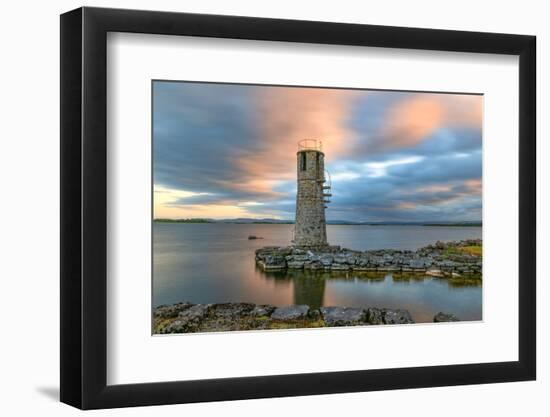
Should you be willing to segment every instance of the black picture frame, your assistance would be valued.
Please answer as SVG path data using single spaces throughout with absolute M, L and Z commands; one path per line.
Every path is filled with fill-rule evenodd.
M 536 40 L 533 36 L 289 20 L 83 7 L 61 15 L 61 307 L 61 401 L 81 409 L 89 409 L 322 394 L 532 380 L 536 378 L 536 119 Z M 299 374 L 120 385 L 107 386 L 107 284 L 107 180 L 106 41 L 108 32 L 121 32 L 276 41 L 500 54 L 519 56 L 519 334 L 519 361 L 506 362 Z

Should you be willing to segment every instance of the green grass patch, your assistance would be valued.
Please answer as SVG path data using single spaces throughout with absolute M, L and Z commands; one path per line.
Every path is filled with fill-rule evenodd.
M 471 255 L 478 256 L 482 256 L 482 246 L 466 246 L 459 249 L 463 250 L 462 251 Z
M 154 335 L 159 333 L 175 319 L 171 318 L 159 318 L 161 319 L 156 319 L 154 320 L 153 331 Z
M 444 255 L 456 255 L 469 254 L 469 255 L 481 257 L 482 255 L 482 247 L 480 244 L 479 246 L 475 245 L 470 245 L 472 246 L 469 246 L 459 247 L 460 246 L 452 247 L 445 248 Z

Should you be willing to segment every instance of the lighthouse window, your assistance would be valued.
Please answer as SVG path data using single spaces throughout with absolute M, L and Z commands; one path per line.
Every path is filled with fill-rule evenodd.
M 300 153 L 300 169 L 301 171 L 305 171 L 306 169 L 306 156 L 305 152 L 301 152 L 303 153 Z

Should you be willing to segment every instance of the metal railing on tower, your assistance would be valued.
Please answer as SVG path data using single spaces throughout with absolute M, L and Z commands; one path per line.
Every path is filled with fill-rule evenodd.
M 322 141 L 315 139 L 303 139 L 298 142 L 299 151 L 300 150 L 313 150 L 322 151 Z

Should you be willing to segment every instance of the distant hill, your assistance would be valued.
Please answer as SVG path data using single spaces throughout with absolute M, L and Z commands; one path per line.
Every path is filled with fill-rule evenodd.
M 418 225 L 421 226 L 443 226 L 447 227 L 451 226 L 456 227 L 482 227 L 482 222 L 476 221 L 469 221 L 453 222 L 449 221 L 445 222 L 434 222 L 412 221 L 408 222 L 404 221 L 389 221 L 367 222 L 362 222 L 342 220 L 328 220 L 326 224 L 333 225 L 349 225 L 394 226 Z M 162 223 L 219 223 L 242 224 L 294 224 L 294 221 L 269 218 L 263 218 L 259 219 L 249 218 L 223 219 L 193 218 L 186 219 L 154 219 L 155 222 Z
M 295 222 L 291 220 L 285 220 L 269 218 L 253 219 L 255 218 L 238 218 L 234 219 L 227 219 L 217 220 L 217 222 L 224 223 L 229 223 L 250 224 L 292 224 Z
M 327 222 L 327 224 L 357 224 L 377 226 L 385 226 L 389 225 L 396 226 L 416 225 L 421 226 L 443 226 L 450 227 L 448 226 L 461 227 L 481 227 L 483 222 L 477 221 L 462 221 L 458 222 L 448 221 L 433 222 L 419 221 L 391 221 L 369 222 L 358 222 L 360 223 L 346 222 L 345 221 L 341 223 L 335 223 Z

